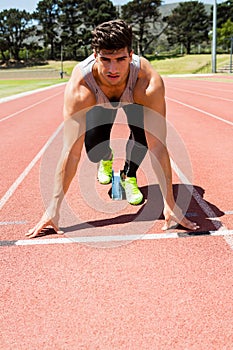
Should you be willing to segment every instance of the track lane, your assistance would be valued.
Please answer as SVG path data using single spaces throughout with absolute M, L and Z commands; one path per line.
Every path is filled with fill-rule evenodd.
M 214 78 L 207 81 L 204 80 L 204 78 L 201 78 L 201 81 L 197 79 L 187 78 L 173 78 L 167 79 L 166 77 L 164 78 L 167 87 L 169 86 L 174 88 L 190 90 L 193 90 L 195 94 L 202 93 L 207 93 L 217 97 L 216 98 L 225 96 L 229 99 L 232 99 L 233 88 L 232 87 L 233 82 L 233 78 L 229 76 L 229 81 L 224 83 L 224 82 L 216 80 L 216 82 Z
M 63 93 L 64 89 L 64 84 L 60 84 L 54 86 L 25 93 L 16 95 L 14 97 L 11 97 L 0 99 L 1 110 L 0 113 L 0 123 L 3 118 L 9 117 L 7 116 L 14 114 L 18 114 L 19 111 L 24 110 L 30 109 L 34 104 L 38 105 L 43 101 L 47 100 L 51 96 L 61 93 Z
M 233 179 L 232 180 L 233 167 L 232 162 L 228 159 L 233 147 L 233 130 L 232 125 L 228 123 L 224 123 L 224 120 L 229 121 L 226 118 L 225 107 L 232 118 L 233 102 L 230 104 L 224 102 L 224 109 L 220 103 L 213 116 L 202 113 L 201 107 L 198 111 L 192 108 L 193 105 L 201 105 L 196 99 L 192 102 L 187 103 L 187 94 L 181 95 L 168 87 L 167 91 L 168 107 L 168 113 L 173 124 L 179 131 L 190 154 L 193 154 L 192 161 L 194 172 L 194 180 L 205 192 L 205 199 L 216 206 L 216 211 L 220 213 L 228 209 L 233 207 L 232 197 Z M 201 104 L 204 106 L 204 111 L 212 109 L 212 105 L 208 104 L 208 98 L 203 96 Z M 230 228 L 233 225 L 232 216 L 224 216 L 223 220 Z M 216 113 L 220 115 L 221 120 L 215 119 Z M 189 124 L 193 130 L 190 135 L 190 131 Z M 171 100 L 168 96 L 172 96 Z
M 77 349 L 77 343 L 80 349 L 148 349 L 179 350 L 185 348 L 198 350 L 230 348 L 233 342 L 232 314 L 233 286 L 232 272 L 233 258 L 232 250 L 222 237 L 197 236 L 189 238 L 142 241 L 138 240 L 131 244 L 126 244 L 110 249 L 103 249 L 85 244 L 65 244 L 17 247 L 0 247 L 1 261 L 3 271 L 1 293 L 2 344 L 5 350 L 11 349 L 15 346 L 40 349 L 51 348 Z M 226 205 L 229 195 L 229 191 L 222 194 L 220 204 L 218 186 L 230 178 L 228 170 L 229 165 L 229 154 L 219 145 L 212 165 L 213 150 L 222 135 L 224 147 L 231 146 L 230 129 L 216 120 L 207 120 L 198 114 L 194 115 L 184 106 L 168 101 L 168 120 L 176 127 L 185 143 L 191 158 L 194 171 L 194 184 L 205 190 L 204 199 L 212 199 L 209 204 L 221 210 L 221 203 Z M 26 228 L 36 221 L 43 211 L 39 180 L 40 164 L 36 163 L 34 167 L 3 208 L 4 219 L 25 220 L 27 224 L 1 226 L 1 239 L 22 239 Z M 88 202 L 78 196 L 77 177 L 71 187 L 69 200 L 84 217 L 92 221 L 104 220 L 100 224 L 107 224 L 106 218 L 114 218 L 113 213 L 105 214 L 91 212 Z M 114 219 L 112 226 L 99 226 L 97 232 L 110 233 L 114 226 L 120 226 L 124 235 L 125 225 Z M 209 220 L 195 203 L 191 203 L 191 209 L 196 211 L 205 227 L 210 228 Z M 108 187 L 96 185 L 97 191 L 106 201 L 106 205 L 113 204 L 107 194 Z M 226 171 L 211 185 L 210 176 L 213 172 L 218 176 L 225 160 L 228 164 Z M 128 206 L 122 210 L 122 215 L 131 215 L 140 209 Z M 161 232 L 161 220 L 157 220 L 151 228 L 151 232 Z M 154 220 L 153 213 L 147 212 L 146 220 Z M 159 198 L 156 187 L 153 195 L 157 202 Z M 140 176 L 141 185 L 146 185 L 144 177 Z M 122 130 L 115 130 L 115 135 L 122 135 Z M 80 231 L 84 234 L 88 231 L 84 228 Z M 208 125 L 208 134 L 204 133 Z M 85 161 L 84 153 L 81 161 Z M 51 235 L 45 238 L 55 238 Z
M 232 254 L 221 238 L 199 237 L 192 239 L 140 242 L 113 249 L 92 249 L 83 245 L 71 245 L 19 247 L 8 247 L 1 258 L 5 273 L 2 277 L 1 317 L 3 321 L 1 326 L 4 349 L 10 349 L 14 346 L 40 349 L 51 348 L 77 349 L 77 345 L 82 349 L 158 349 L 213 349 L 230 348 L 232 343 L 232 290 L 233 280 L 231 268 L 232 264 Z
M 56 129 L 62 121 L 62 112 L 64 87 L 58 92 L 51 89 L 46 92 L 48 98 L 41 103 L 41 93 L 35 93 L 36 97 L 32 95 L 22 98 L 24 107 L 16 112 L 16 107 L 13 108 L 15 115 L 8 119 L 0 121 L 1 137 L 2 141 L 0 145 L 1 159 L 1 167 L 4 180 L 1 187 L 1 195 L 3 195 L 36 155 L 46 142 L 49 137 Z M 12 101 L 7 103 L 4 103 L 3 108 L 8 105 L 12 105 Z M 10 115 L 5 114 L 5 118 Z
M 216 116 L 226 120 L 233 123 L 233 115 L 232 110 L 233 98 L 225 98 L 224 94 L 219 93 L 219 97 L 212 94 L 202 94 L 198 91 L 197 93 L 189 89 L 181 89 L 171 88 L 168 83 L 167 92 L 167 96 L 172 95 L 172 100 L 176 100 L 185 105 L 193 106 L 193 109 L 199 109 L 205 112 Z M 224 104 L 224 111 L 222 107 L 223 102 Z
M 221 97 L 216 91 L 216 94 L 213 94 L 211 90 L 211 92 L 206 91 L 206 90 L 201 92 L 201 91 L 198 92 L 189 88 L 183 88 L 171 87 L 172 86 L 168 87 L 171 89 L 171 88 L 177 91 L 182 92 L 189 93 L 193 95 L 195 95 L 199 97 L 207 97 L 211 99 L 216 100 L 220 102 L 233 102 L 233 98 L 231 97 L 233 92 L 229 92 L 229 96 L 226 95 L 228 94 L 223 94 L 225 95 Z

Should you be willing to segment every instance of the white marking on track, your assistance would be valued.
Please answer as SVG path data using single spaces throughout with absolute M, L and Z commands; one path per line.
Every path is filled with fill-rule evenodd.
M 189 108 L 197 111 L 203 114 L 205 114 L 213 118 L 221 121 L 232 126 L 233 126 L 233 122 L 226 120 L 220 117 L 213 114 L 200 109 L 195 107 L 182 102 L 175 99 L 174 99 L 167 97 L 165 98 L 167 99 L 174 102 L 182 105 Z
M 16 95 L 9 96 L 2 98 L 0 98 L 0 104 L 3 103 L 7 102 L 24 97 L 30 95 L 40 92 L 41 92 L 52 89 L 59 87 L 67 83 L 65 82 L 63 83 L 61 83 L 49 86 L 43 88 L 39 88 L 37 89 L 24 92 L 16 94 Z
M 224 238 L 225 240 L 232 250 L 233 250 L 233 236 L 231 236 L 225 235 Z
M 233 213 L 233 211 L 229 210 L 230 211 L 225 211 L 224 214 L 227 215 L 232 215 Z
M 178 91 L 182 91 L 196 95 L 203 96 L 215 99 L 216 100 L 221 100 L 229 102 L 233 102 L 233 99 L 231 99 L 223 98 L 219 96 L 215 96 L 207 94 L 197 92 L 193 90 L 184 89 L 175 87 L 174 88 L 172 87 L 168 87 L 170 88 L 177 91 L 178 89 Z
M 202 85 L 202 88 L 206 88 L 206 89 L 214 91 L 219 91 L 219 87 L 213 87 L 213 83 L 212 81 L 204 80 L 192 80 L 192 87 L 198 89 L 199 91 L 200 87 L 200 82 Z M 231 86 L 231 81 L 227 81 L 229 82 L 223 82 L 223 85 L 224 84 L 228 84 L 226 86 L 230 88 L 226 89 L 221 88 L 221 92 L 231 93 L 232 91 Z M 174 81 L 172 82 L 172 79 L 170 79 L 169 82 L 169 88 L 170 86 L 172 89 L 171 81 L 173 84 L 174 82 Z M 195 74 L 195 77 L 193 75 L 189 77 L 195 78 L 196 76 Z M 190 82 L 188 85 L 186 84 L 188 87 L 189 89 L 190 87 Z M 182 81 L 183 85 L 184 85 L 185 80 Z M 204 83 L 206 83 L 207 84 L 202 84 Z M 172 78 L 172 76 L 169 77 Z M 180 83 L 180 78 L 179 81 Z M 222 84 L 222 82 L 219 83 L 221 83 Z M 218 82 L 217 83 L 218 85 Z
M 233 230 L 227 230 L 227 228 L 222 223 L 220 219 L 216 217 L 215 213 L 213 211 L 203 199 L 196 189 L 191 190 L 190 188 L 190 184 L 192 189 L 192 185 L 186 177 L 181 171 L 178 167 L 173 161 L 171 158 L 171 163 L 172 167 L 179 177 L 184 184 L 188 184 L 189 186 L 187 187 L 189 191 L 192 191 L 193 198 L 194 198 L 200 207 L 203 211 L 208 217 L 216 229 L 218 231 L 213 231 L 211 235 L 215 235 L 213 236 L 219 235 L 223 236 L 226 242 L 230 247 L 232 250 L 233 248 L 233 237 L 228 237 L 229 231 L 231 235 L 233 231 Z
M 49 239 L 44 238 L 42 239 L 33 239 L 0 241 L 0 247 L 9 246 L 24 246 L 45 245 L 60 244 L 83 243 L 92 243 L 115 242 L 119 241 L 123 242 L 127 241 L 131 242 L 133 241 L 156 240 L 167 239 L 190 238 L 204 236 L 223 236 L 228 238 L 233 241 L 233 230 L 226 230 L 222 231 L 217 231 L 195 232 L 185 232 L 180 234 L 176 232 L 164 233 L 156 233 L 140 235 L 127 235 L 105 236 L 80 236 L 69 238 L 66 237 Z
M 7 120 L 22 113 L 23 112 L 32 108 L 36 106 L 53 98 L 63 93 L 63 91 L 61 91 L 51 96 L 47 97 L 46 98 L 35 103 L 30 105 L 29 106 L 17 111 L 18 112 L 16 112 L 12 114 L 2 118 L 1 120 L 0 118 L 0 122 L 6 121 Z
M 17 225 L 22 225 L 27 223 L 27 221 L 6 221 L 4 222 L 0 222 L 0 226 Z
M 203 199 L 201 195 L 198 192 L 192 185 L 191 183 L 183 173 L 174 162 L 171 158 L 171 164 L 173 169 L 181 180 L 182 182 L 183 183 L 188 185 L 187 188 L 191 193 L 193 197 L 203 211 L 208 217 L 212 222 L 212 223 L 216 229 L 221 229 L 224 227 L 220 220 L 217 217 L 216 219 L 216 215 L 214 212 L 209 206 Z
M 9 199 L 14 193 L 18 187 L 22 182 L 34 166 L 41 157 L 62 129 L 63 127 L 63 123 L 60 124 L 60 125 L 48 140 L 46 143 L 29 164 L 16 180 L 11 186 L 2 198 L 1 197 L 0 204 L 0 211 Z

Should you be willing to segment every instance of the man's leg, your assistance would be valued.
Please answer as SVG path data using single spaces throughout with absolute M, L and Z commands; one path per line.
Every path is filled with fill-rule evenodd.
M 125 181 L 123 182 L 126 192 L 126 196 L 129 203 L 134 204 L 139 204 L 143 200 L 143 196 L 138 188 L 136 174 L 138 169 L 146 154 L 147 150 L 147 143 L 145 134 L 144 129 L 144 119 L 143 106 L 134 104 L 128 105 L 124 108 L 127 118 L 130 131 L 130 136 L 126 146 L 126 160 L 123 172 L 123 177 L 125 177 Z
M 113 124 L 116 116 L 117 110 L 106 109 L 100 106 L 96 106 L 86 114 L 86 124 L 85 145 L 87 154 L 89 159 L 93 162 L 100 163 L 97 176 L 100 183 L 107 184 L 111 182 L 112 174 L 112 166 L 113 156 L 112 151 L 110 147 L 110 135 Z

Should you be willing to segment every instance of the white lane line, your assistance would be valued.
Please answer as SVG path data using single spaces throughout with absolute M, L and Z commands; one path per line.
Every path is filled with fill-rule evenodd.
M 216 229 L 224 228 L 223 224 L 221 222 L 214 212 L 198 192 L 193 186 L 192 184 L 183 173 L 172 159 L 171 160 L 171 165 L 173 169 L 181 180 L 183 184 L 189 185 L 187 187 L 187 188 L 192 195 L 195 200 L 200 207 L 210 220 Z
M 225 235 L 224 238 L 225 240 L 232 250 L 233 250 L 233 236 L 231 236 Z
M 68 84 L 65 82 L 63 83 L 61 83 L 49 86 L 43 88 L 39 88 L 37 89 L 24 92 L 16 94 L 16 95 L 9 96 L 2 98 L 0 98 L 0 104 L 3 103 L 11 101 L 17 99 L 33 94 L 41 92 L 52 89 L 59 87 L 65 84 Z
M 63 127 L 63 123 L 60 124 L 60 125 L 48 140 L 46 143 L 34 158 L 25 169 L 11 186 L 2 198 L 1 197 L 0 204 L 0 211 L 6 203 L 16 190 L 37 162 L 39 160 L 50 145 L 62 129 Z
M 63 93 L 63 91 L 61 91 L 51 96 L 47 97 L 46 98 L 35 103 L 30 105 L 29 106 L 17 111 L 18 112 L 16 112 L 1 119 L 0 118 L 0 122 L 6 121 L 7 120 L 22 113 L 23 112 L 32 108 L 38 105 L 55 97 Z
M 193 198 L 195 199 L 197 203 L 212 223 L 216 229 L 218 231 L 212 231 L 214 232 L 210 235 L 219 235 L 223 236 L 224 239 L 231 249 L 233 249 L 233 237 L 228 237 L 228 233 L 232 234 L 233 230 L 227 230 L 226 226 L 222 223 L 220 219 L 216 217 L 216 215 L 214 212 L 203 199 L 196 189 L 191 187 L 193 186 L 192 185 L 186 177 L 181 171 L 178 167 L 173 161 L 171 158 L 171 164 L 173 169 L 177 174 L 183 183 L 190 185 L 186 188 L 192 193 Z M 196 232 L 196 235 L 198 235 L 198 232 Z
M 225 230 L 223 231 L 213 231 L 193 232 L 175 233 L 177 232 L 163 233 L 156 233 L 140 235 L 127 235 L 105 236 L 80 236 L 69 238 L 66 237 L 62 238 L 44 239 L 46 238 L 40 239 L 11 240 L 0 241 L 0 247 L 9 246 L 24 246 L 45 245 L 60 244 L 83 243 L 88 243 L 119 242 L 123 242 L 128 241 L 130 242 L 138 240 L 138 241 L 151 240 L 171 239 L 186 238 L 190 238 L 204 236 L 212 236 L 216 237 L 219 236 L 223 236 L 227 237 L 231 240 L 233 234 L 233 230 Z
M 190 105 L 184 103 L 175 99 L 174 99 L 167 97 L 165 98 L 167 99 L 174 102 L 182 105 L 189 108 L 197 111 L 203 114 L 205 114 L 211 117 L 221 121 L 232 126 L 233 126 L 233 122 L 226 120 L 220 117 L 213 114 L 200 109 Z
M 202 84 L 202 88 L 214 91 L 215 93 L 215 91 L 219 91 L 219 88 L 216 88 L 212 87 L 212 81 L 211 83 L 211 87 L 210 84 L 205 85 L 204 87 L 203 82 L 202 80 L 201 82 Z M 221 87 L 221 92 L 231 93 L 233 90 L 231 89 L 231 85 L 228 83 L 225 84 L 229 84 L 229 89 L 222 89 Z M 192 82 L 192 87 L 195 88 L 199 89 L 200 88 L 200 84 L 195 84 L 193 80 Z M 171 80 L 169 80 L 169 81 L 169 87 L 171 87 L 172 89 Z M 190 88 L 190 84 L 189 83 L 188 88 Z M 206 81 L 204 81 L 208 83 L 210 82 Z M 184 82 L 183 80 L 182 84 Z M 175 86 L 174 88 L 176 88 Z M 180 80 L 179 81 L 180 83 Z M 200 80 L 199 81 L 200 83 Z
M 177 90 L 182 91 L 196 95 L 203 96 L 215 99 L 216 100 L 221 100 L 229 102 L 233 102 L 233 99 L 222 98 L 222 97 L 210 95 L 202 93 L 201 93 L 194 91 L 186 89 L 179 88 L 175 87 L 174 88 L 172 87 L 168 87 L 170 88 L 177 91 Z
M 6 221 L 4 222 L 0 222 L 0 226 L 17 225 L 22 225 L 27 223 L 27 221 Z

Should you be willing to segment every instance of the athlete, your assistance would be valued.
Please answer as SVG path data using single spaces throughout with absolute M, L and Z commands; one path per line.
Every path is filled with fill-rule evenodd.
M 131 132 L 127 147 L 127 154 L 125 166 L 122 175 L 122 181 L 128 195 L 127 200 L 132 204 L 137 204 L 141 202 L 143 196 L 138 188 L 136 178 L 136 172 L 148 148 L 150 155 L 153 169 L 158 180 L 163 197 L 165 222 L 163 227 L 164 231 L 169 228 L 173 222 L 191 230 L 196 230 L 199 226 L 194 222 L 189 221 L 183 214 L 180 208 L 176 206 L 172 189 L 172 176 L 170 160 L 166 145 L 166 112 L 163 80 L 145 58 L 134 55 L 131 47 L 132 41 L 132 29 L 123 20 L 114 20 L 99 25 L 93 32 L 93 38 L 92 42 L 93 54 L 74 68 L 71 78 L 66 87 L 64 101 L 64 133 L 63 150 L 56 171 L 53 195 L 49 206 L 36 226 L 25 233 L 30 238 L 38 236 L 44 228 L 51 227 L 58 233 L 63 233 L 59 228 L 59 212 L 62 201 L 76 173 L 80 158 L 83 145 L 85 144 L 88 156 L 94 162 L 100 162 L 98 173 L 98 180 L 102 183 L 109 183 L 111 179 L 112 161 L 114 156 L 109 143 L 110 133 L 116 114 L 117 109 L 123 107 L 126 113 Z

